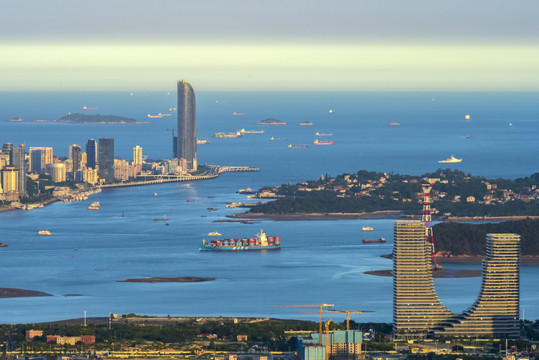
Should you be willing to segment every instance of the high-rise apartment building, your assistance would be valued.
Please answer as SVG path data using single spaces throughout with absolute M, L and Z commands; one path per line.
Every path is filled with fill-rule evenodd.
M 1 175 L 2 175 L 1 182 L 3 193 L 19 193 L 19 171 L 14 166 L 10 165 L 3 169 Z
M 197 169 L 197 141 L 196 137 L 197 133 L 196 118 L 196 103 L 194 91 L 190 84 L 186 80 L 178 81 L 177 92 L 177 129 L 178 133 L 177 138 L 177 156 L 186 160 L 188 171 L 195 170 Z
M 29 167 L 31 172 L 38 173 L 45 171 L 47 164 L 51 164 L 54 162 L 53 151 L 53 147 L 30 147 L 29 150 L 30 160 Z M 41 152 L 41 160 L 39 161 L 34 154 L 35 150 Z M 40 170 L 38 170 L 38 165 L 33 163 L 33 159 L 40 163 Z
M 51 180 L 56 183 L 66 181 L 66 169 L 64 164 L 62 163 L 54 163 L 52 164 L 47 164 L 46 167 L 46 172 L 51 176 Z
M 396 221 L 394 228 L 393 269 L 393 330 L 397 336 L 425 336 L 430 329 L 443 322 L 453 315 L 440 301 L 436 294 L 432 278 L 431 249 L 431 244 L 425 240 L 426 230 L 424 223 L 420 221 Z
M 475 337 L 486 336 L 492 336 L 500 338 L 520 337 L 519 312 L 520 235 L 506 233 L 504 234 L 487 234 L 486 257 L 483 261 L 482 282 L 480 293 L 473 305 L 463 313 L 452 318 L 433 329 L 431 333 L 436 336 L 471 336 Z
M 143 161 L 143 156 L 142 147 L 141 147 L 137 145 L 133 148 L 133 165 L 142 165 Z
M 93 139 L 89 139 L 86 144 L 86 149 L 87 159 L 86 164 L 87 168 L 91 168 L 94 169 L 96 168 L 97 158 L 97 145 L 95 140 Z
M 8 154 L 9 158 L 9 163 L 8 165 L 12 164 L 13 159 L 12 158 L 13 144 L 11 143 L 4 143 L 2 147 L 2 153 L 4 154 Z
M 99 170 L 98 175 L 100 179 L 103 179 L 107 182 L 114 182 L 114 138 L 100 138 L 99 141 Z
M 69 147 L 69 159 L 71 160 L 72 166 L 72 173 L 75 173 L 81 169 L 82 154 L 81 147 L 78 145 L 74 144 Z
M 25 197 L 27 193 L 26 190 L 26 160 L 25 158 L 26 154 L 25 150 L 25 146 L 26 145 L 22 144 L 18 147 L 14 147 L 12 152 L 13 154 L 13 159 L 12 164 L 18 171 L 18 191 L 20 197 Z
M 36 148 L 38 149 L 34 148 L 31 147 L 29 151 L 30 155 L 30 172 L 33 173 L 37 174 L 41 173 L 43 169 L 46 165 L 42 163 L 44 158 L 42 149 Z

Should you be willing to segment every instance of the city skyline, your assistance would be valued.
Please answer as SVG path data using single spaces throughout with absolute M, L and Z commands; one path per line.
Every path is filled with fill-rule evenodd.
M 295 90 L 334 91 L 539 91 L 539 66 L 535 60 L 539 54 L 539 35 L 534 16 L 539 9 L 539 4 L 530 0 L 512 4 L 488 1 L 439 3 L 416 0 L 404 4 L 391 0 L 382 3 L 341 1 L 331 3 L 299 1 L 292 4 L 278 1 L 267 4 L 236 0 L 224 3 L 213 0 L 203 4 L 193 1 L 163 1 L 158 8 L 143 0 L 128 3 L 96 1 L 91 5 L 55 0 L 46 4 L 33 4 L 30 11 L 24 1 L 7 4 L 0 26 L 0 50 L 18 55 L 0 59 L 0 74 L 3 79 L 1 91 L 39 90 L 44 91 L 62 90 L 97 91 L 110 90 L 127 91 L 152 90 L 171 91 L 170 78 L 187 78 L 196 83 L 198 91 L 264 90 L 269 91 Z M 179 23 L 173 15 L 179 13 L 190 14 Z M 28 20 L 23 30 L 18 26 L 21 16 Z

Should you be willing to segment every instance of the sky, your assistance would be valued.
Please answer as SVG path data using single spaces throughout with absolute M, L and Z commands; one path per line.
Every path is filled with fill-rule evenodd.
M 539 12 L 539 1 L 461 0 L 444 1 L 428 0 L 332 0 L 90 0 L 5 0 L 0 16 L 0 91 L 174 91 L 177 80 L 186 79 L 198 90 L 217 91 L 531 91 L 539 91 L 539 26 L 536 19 Z

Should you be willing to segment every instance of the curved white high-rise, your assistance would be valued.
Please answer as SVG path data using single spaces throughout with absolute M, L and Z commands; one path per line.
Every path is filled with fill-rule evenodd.
M 178 81 L 177 92 L 177 153 L 178 159 L 184 159 L 186 162 L 186 169 L 189 171 L 197 169 L 197 146 L 196 101 L 194 91 L 191 85 L 186 80 Z

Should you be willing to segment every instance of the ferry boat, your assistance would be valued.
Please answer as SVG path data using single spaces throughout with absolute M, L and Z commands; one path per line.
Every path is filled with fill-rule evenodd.
M 380 237 L 382 238 L 371 240 L 367 239 L 363 239 L 362 242 L 365 243 L 385 243 L 386 241 L 387 240 L 383 237 Z
M 90 210 L 99 210 L 100 206 L 100 203 L 98 202 L 94 202 L 87 208 Z
M 38 233 L 38 235 L 43 236 L 50 236 L 51 234 L 51 232 L 47 230 L 39 230 Z
M 161 118 L 164 116 L 159 114 L 157 115 L 155 115 L 147 114 L 147 117 L 150 118 Z
M 288 147 L 289 148 L 306 148 L 309 146 L 305 145 L 293 145 L 289 144 Z
M 231 133 L 225 134 L 227 133 L 221 132 L 216 133 L 211 137 L 216 138 L 235 138 L 243 136 L 241 135 L 243 134 L 239 131 L 238 131 L 234 133 L 233 132 Z
M 311 126 L 315 125 L 311 122 L 309 121 L 306 121 L 302 122 L 298 125 L 303 126 Z
M 202 251 L 236 251 L 259 250 L 279 250 L 281 246 L 281 241 L 280 237 L 275 237 L 267 236 L 262 229 L 254 238 L 233 239 L 213 240 L 207 243 L 204 239 L 201 246 L 198 250 Z
M 317 138 L 313 143 L 313 145 L 332 145 L 335 143 L 332 141 L 319 141 Z
M 374 230 L 373 227 L 369 227 L 365 226 L 363 227 L 362 227 L 361 231 L 372 231 Z
M 238 131 L 242 134 L 257 134 L 264 133 L 264 130 L 245 130 L 244 128 Z
M 450 158 L 443 160 L 437 161 L 440 163 L 459 163 L 463 160 L 461 159 L 456 158 L 452 155 Z
M 199 139 L 198 141 L 197 139 L 197 144 L 199 145 L 206 144 L 210 144 L 210 141 L 209 140 Z
M 321 133 L 317 132 L 316 131 L 315 136 L 333 136 L 333 133 Z

